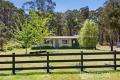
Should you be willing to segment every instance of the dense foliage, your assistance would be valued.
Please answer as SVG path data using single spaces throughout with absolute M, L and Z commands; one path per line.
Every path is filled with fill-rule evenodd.
M 109 0 L 105 3 L 107 4 L 103 7 L 103 10 L 100 16 L 99 21 L 100 24 L 99 29 L 101 33 L 104 33 L 102 34 L 104 38 L 104 42 L 105 41 L 109 43 L 111 47 L 111 51 L 113 51 L 113 47 L 116 43 L 120 41 L 120 4 L 119 0 Z
M 26 48 L 26 52 L 27 54 L 27 49 L 31 44 L 33 39 L 32 26 L 30 23 L 28 23 L 27 19 L 24 24 L 21 26 L 23 26 L 22 30 L 17 30 L 16 37 L 17 42 L 21 44 L 23 48 L 24 46 Z
M 8 41 L 13 40 L 11 39 L 15 38 L 14 34 L 17 30 L 17 28 L 22 28 L 22 26 L 19 26 L 21 25 L 19 24 L 24 22 L 24 11 L 20 9 L 18 9 L 13 5 L 14 4 L 6 0 L 0 0 L 0 47 L 3 52 L 4 49 L 4 45 L 6 45 Z
M 42 37 L 47 35 L 40 35 L 38 34 L 43 34 L 44 31 L 46 33 L 51 31 L 52 33 L 53 31 L 53 35 L 63 36 L 67 35 L 70 36 L 74 35 L 78 35 L 79 31 L 82 28 L 83 24 L 86 20 L 87 19 L 95 21 L 95 22 L 98 26 L 99 33 L 98 36 L 98 40 L 101 45 L 109 45 L 111 46 L 111 50 L 113 50 L 113 46 L 117 44 L 120 40 L 120 1 L 118 0 L 106 0 L 106 1 L 103 6 L 95 10 L 90 10 L 88 6 L 83 7 L 78 10 L 67 10 L 67 11 L 62 13 L 60 12 L 54 12 L 55 7 L 57 4 L 51 0 L 29 0 L 28 2 L 24 3 L 22 9 L 20 9 L 14 6 L 14 4 L 8 0 L 0 0 L 0 50 L 4 50 L 5 47 L 4 46 L 9 42 L 15 40 L 16 36 L 15 36 L 17 32 L 23 33 L 25 32 L 20 32 L 24 30 L 24 29 L 29 30 L 29 27 L 25 27 L 25 25 L 34 28 L 32 31 L 34 32 L 34 37 L 36 36 L 33 41 L 33 43 L 40 42 L 40 43 L 44 41 L 45 40 L 41 40 Z M 34 12 L 36 17 L 35 18 L 32 14 L 31 16 L 31 12 Z M 29 23 L 31 24 L 26 24 L 26 22 Z M 44 27 L 44 28 L 41 27 L 45 26 Z M 41 29 L 36 29 L 39 28 Z M 31 39 L 30 42 L 31 44 Z
M 27 7 L 29 11 L 29 9 L 30 9 L 34 11 L 47 12 L 53 12 L 54 8 L 55 10 L 56 3 L 51 0 L 30 0 L 28 1 L 23 4 L 23 7 L 25 10 L 27 5 L 28 6 L 30 7 Z
M 27 48 L 33 43 L 35 43 L 40 44 L 44 42 L 44 38 L 45 36 L 49 36 L 51 33 L 48 29 L 46 25 L 48 24 L 49 20 L 49 18 L 52 16 L 48 14 L 48 16 L 46 17 L 42 15 L 41 14 L 43 13 L 35 12 L 31 12 L 30 17 L 31 17 L 29 21 L 29 23 L 27 19 L 23 25 L 23 26 L 22 30 L 18 30 L 17 34 L 16 35 L 17 41 L 18 41 L 23 45 L 24 45 L 26 49 L 26 54 L 27 52 Z M 39 16 L 40 15 L 42 16 Z
M 80 36 L 78 40 L 81 47 L 88 48 L 96 48 L 96 44 L 98 43 L 98 28 L 96 24 L 96 23 L 91 20 L 86 20 L 84 24 L 79 33 L 79 37 Z

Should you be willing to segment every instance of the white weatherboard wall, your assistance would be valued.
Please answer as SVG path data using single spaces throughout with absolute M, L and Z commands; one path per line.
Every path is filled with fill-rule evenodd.
M 72 46 L 72 39 L 59 39 L 59 47 L 66 46 Z M 63 44 L 62 41 L 63 40 L 67 40 L 67 44 Z
M 72 46 L 72 39 L 76 39 L 80 37 L 77 35 L 73 35 L 75 36 L 49 36 L 44 38 L 47 39 L 54 41 L 52 42 L 54 43 L 44 43 L 40 45 L 41 44 L 35 45 L 31 45 L 34 46 L 50 46 L 57 47 L 68 46 Z M 63 40 L 67 40 L 67 44 L 65 44 L 61 41 Z
M 72 39 L 51 39 L 53 40 L 53 45 L 52 43 L 44 44 L 44 43 L 40 45 L 37 46 L 51 46 L 56 47 L 56 45 L 55 40 L 58 40 L 58 43 L 59 47 L 66 46 L 72 46 Z M 63 44 L 62 40 L 63 42 L 63 40 L 67 40 L 67 44 Z
M 53 47 L 55 47 L 55 39 L 53 39 Z

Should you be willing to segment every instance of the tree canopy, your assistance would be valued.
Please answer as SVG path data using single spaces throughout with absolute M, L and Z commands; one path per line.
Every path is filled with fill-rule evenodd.
M 99 29 L 103 31 L 104 31 L 104 32 L 107 37 L 106 38 L 108 41 L 111 47 L 111 51 L 113 51 L 113 47 L 117 40 L 118 42 L 120 39 L 120 35 L 119 37 L 120 31 L 120 7 L 119 3 L 120 3 L 118 0 L 108 0 L 106 3 L 105 7 L 104 7 L 102 12 L 100 16 L 100 20 L 99 18 L 100 22 L 100 28 Z M 117 36 L 114 36 L 115 35 Z
M 24 17 L 23 19 L 24 15 L 24 14 L 23 10 L 19 9 L 16 8 L 13 3 L 10 2 L 5 0 L 0 0 L 0 32 L 1 32 L 0 36 L 1 42 L 0 41 L 1 44 L 0 45 L 2 50 L 3 50 L 3 46 L 9 41 L 15 37 L 14 34 L 17 30 L 16 29 L 21 27 L 19 24 L 24 22 Z
M 13 3 L 8 0 L 0 0 L 0 46 L 2 50 L 4 49 L 4 45 L 6 45 L 9 41 L 14 40 L 16 36 L 17 30 L 21 31 L 20 34 L 24 33 L 23 29 L 29 30 L 30 25 L 32 29 L 32 33 L 34 33 L 33 37 L 35 37 L 33 41 L 31 42 L 37 42 L 41 43 L 45 40 L 41 39 L 45 36 L 47 36 L 53 32 L 53 35 L 60 36 L 70 36 L 77 35 L 83 26 L 85 21 L 88 19 L 94 21 L 97 25 L 99 32 L 98 36 L 98 40 L 101 45 L 110 45 L 111 49 L 112 50 L 113 50 L 113 46 L 117 44 L 120 40 L 120 1 L 118 0 L 107 0 L 104 4 L 104 5 L 95 10 L 90 10 L 88 6 L 83 7 L 78 10 L 68 10 L 64 12 L 54 12 L 55 7 L 57 4 L 52 0 L 29 0 L 29 1 L 24 3 L 22 9 L 16 7 Z M 30 11 L 26 15 L 26 9 Z M 26 19 L 27 21 L 28 24 L 26 24 Z M 93 22 L 89 21 L 87 21 L 91 23 Z M 23 35 L 24 37 L 26 36 L 24 35 Z M 42 34 L 44 35 L 39 35 Z
M 29 6 L 29 10 L 30 9 L 34 11 L 38 10 L 36 11 L 47 12 L 53 12 L 54 8 L 55 10 L 56 3 L 51 0 L 31 0 L 29 1 L 28 1 L 23 4 L 23 7 L 25 10 L 25 6 Z
M 48 30 L 47 23 L 48 23 L 51 16 L 51 15 L 46 16 L 48 17 L 43 16 L 39 16 L 43 13 L 35 12 L 31 12 L 30 17 L 31 17 L 29 21 L 27 19 L 24 24 L 21 25 L 23 26 L 22 30 L 18 30 L 17 34 L 16 35 L 17 42 L 18 40 L 26 49 L 26 54 L 27 52 L 27 48 L 33 43 L 35 43 L 40 44 L 44 42 L 45 35 L 46 36 L 48 36 L 52 33 Z

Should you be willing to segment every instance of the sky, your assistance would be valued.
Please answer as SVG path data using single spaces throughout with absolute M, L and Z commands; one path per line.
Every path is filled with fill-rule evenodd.
M 68 10 L 69 9 L 70 10 L 77 9 L 78 10 L 83 7 L 87 6 L 91 9 L 89 10 L 94 10 L 102 6 L 103 6 L 103 5 L 106 0 L 53 0 L 56 4 L 55 11 L 58 12 L 64 12 Z M 27 1 L 31 1 L 29 0 L 9 0 L 14 3 L 16 7 L 17 6 L 19 8 L 21 8 L 22 4 Z

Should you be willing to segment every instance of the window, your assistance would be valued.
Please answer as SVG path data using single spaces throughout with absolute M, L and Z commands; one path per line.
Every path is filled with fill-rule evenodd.
M 62 44 L 67 44 L 68 43 L 67 40 L 62 40 Z
M 52 44 L 54 42 L 51 40 L 47 40 L 43 43 L 48 44 Z

